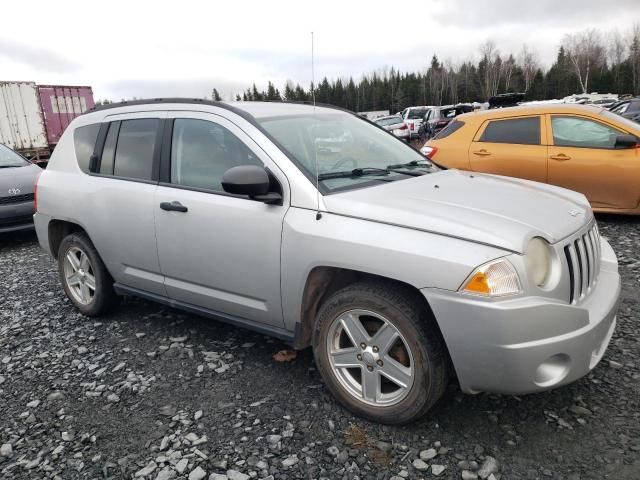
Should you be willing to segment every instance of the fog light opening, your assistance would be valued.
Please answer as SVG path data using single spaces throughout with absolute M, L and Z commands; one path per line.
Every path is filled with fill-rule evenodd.
M 535 378 L 535 384 L 540 387 L 550 387 L 560 382 L 566 377 L 570 370 L 571 358 L 565 354 L 557 354 L 550 357 L 544 362 L 540 364 L 536 371 Z

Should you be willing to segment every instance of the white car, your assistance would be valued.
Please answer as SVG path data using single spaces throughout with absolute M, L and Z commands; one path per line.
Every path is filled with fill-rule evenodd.
M 388 131 L 398 138 L 409 141 L 410 137 L 409 128 L 400 115 L 392 115 L 375 119 L 374 122 L 383 129 Z
M 404 109 L 401 113 L 401 115 L 409 130 L 409 139 L 416 138 L 418 137 L 419 133 L 418 133 L 424 117 L 428 109 L 433 108 L 432 106 L 412 106 Z

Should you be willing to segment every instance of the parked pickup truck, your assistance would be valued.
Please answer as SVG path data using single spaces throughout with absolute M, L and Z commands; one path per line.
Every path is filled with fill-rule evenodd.
M 409 145 L 352 113 L 338 109 L 296 104 L 252 102 L 230 104 L 197 100 L 170 99 L 127 103 L 97 109 L 75 119 L 64 134 L 37 184 L 36 229 L 41 246 L 58 260 L 60 281 L 69 300 L 86 316 L 98 316 L 114 306 L 116 295 L 133 295 L 278 337 L 298 349 L 312 346 L 317 367 L 329 390 L 354 413 L 382 423 L 407 423 L 426 413 L 442 395 L 453 373 L 463 392 L 531 393 L 558 387 L 586 375 L 602 358 L 615 328 L 620 282 L 615 253 L 600 235 L 591 208 L 583 195 L 556 187 L 523 180 L 437 168 Z M 325 146 L 330 135 L 343 140 L 319 149 L 318 134 Z

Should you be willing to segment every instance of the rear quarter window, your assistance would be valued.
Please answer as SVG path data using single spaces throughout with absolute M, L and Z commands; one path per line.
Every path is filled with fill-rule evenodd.
M 540 117 L 536 116 L 535 117 L 519 118 L 489 121 L 480 139 L 481 142 L 536 145 L 540 145 Z
M 90 158 L 94 151 L 95 146 L 98 134 L 100 128 L 100 124 L 93 124 L 74 129 L 74 143 L 76 156 L 79 167 L 85 173 L 89 173 L 89 168 Z
M 440 139 L 445 138 L 453 134 L 462 128 L 466 124 L 462 121 L 454 119 L 443 128 L 440 132 L 435 135 L 434 139 Z

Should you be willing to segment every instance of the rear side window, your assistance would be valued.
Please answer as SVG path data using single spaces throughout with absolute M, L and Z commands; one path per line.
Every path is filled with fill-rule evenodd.
M 426 113 L 428 109 L 413 109 L 408 112 L 408 119 L 422 119 Z
M 89 173 L 89 168 L 90 158 L 94 151 L 98 133 L 100 128 L 100 124 L 93 124 L 74 129 L 74 139 L 75 151 L 78 164 L 81 170 L 86 173 Z
M 535 117 L 521 118 L 490 121 L 484 131 L 480 139 L 481 142 L 500 143 L 519 144 L 540 145 L 540 117 Z
M 440 139 L 445 138 L 449 136 L 457 131 L 466 124 L 462 121 L 454 119 L 438 133 L 435 135 L 434 139 Z
M 121 121 L 118 137 L 114 160 L 114 175 L 120 177 L 148 180 L 152 178 L 153 159 L 155 148 L 156 138 L 160 121 L 159 119 L 134 119 Z

